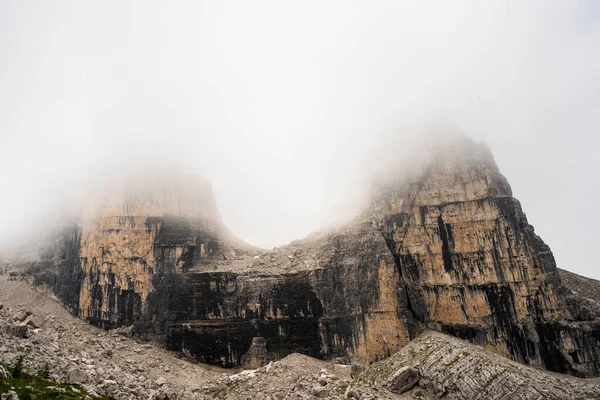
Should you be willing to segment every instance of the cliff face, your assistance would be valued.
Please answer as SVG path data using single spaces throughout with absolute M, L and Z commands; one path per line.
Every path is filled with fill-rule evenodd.
M 529 225 L 518 201 L 514 199 L 507 181 L 499 172 L 489 152 L 468 142 L 463 146 L 456 147 L 432 161 L 418 177 L 380 196 L 378 204 L 384 216 L 383 231 L 396 260 L 403 281 L 409 289 L 407 300 L 418 319 L 427 326 L 474 342 L 515 360 L 561 372 L 598 374 L 600 365 L 598 361 L 598 329 L 589 324 L 590 331 L 583 332 L 580 327 L 569 323 L 578 318 L 569 308 L 550 248 L 534 233 L 533 227 Z
M 54 277 L 40 274 L 53 285 L 58 296 L 76 314 L 96 324 L 111 327 L 133 324 L 137 335 L 187 353 L 205 362 L 227 366 L 239 365 L 255 336 L 265 338 L 269 359 L 296 352 L 322 357 L 353 357 L 372 362 L 387 357 L 407 344 L 424 326 L 465 338 L 512 359 L 556 371 L 582 375 L 600 375 L 600 328 L 595 315 L 582 312 L 560 281 L 551 251 L 534 232 L 488 150 L 467 140 L 449 145 L 425 163 L 413 166 L 410 174 L 392 179 L 376 193 L 371 206 L 348 224 L 271 251 L 259 251 L 236 241 L 222 224 L 208 186 L 191 180 L 175 185 L 144 185 L 97 196 L 87 206 L 81 224 L 66 230 L 60 243 L 67 250 L 54 266 Z
M 81 228 L 78 257 L 80 278 L 77 308 L 79 315 L 98 325 L 109 327 L 131 324 L 138 320 L 146 307 L 149 295 L 156 290 L 153 279 L 158 274 L 182 274 L 194 266 L 227 259 L 236 253 L 227 239 L 229 234 L 222 224 L 209 185 L 201 180 L 177 177 L 176 182 L 148 183 L 126 182 L 122 186 L 97 194 L 86 203 Z
M 394 262 L 380 233 L 372 228 L 361 224 L 341 234 L 333 234 L 307 244 L 303 243 L 218 266 L 198 267 L 185 273 L 156 274 L 153 278 L 155 291 L 149 295 L 145 313 L 136 324 L 136 330 L 140 335 L 150 338 L 163 337 L 168 348 L 185 350 L 203 361 L 228 366 L 238 365 L 241 357 L 249 348 L 253 337 L 264 337 L 272 359 L 294 352 L 299 352 L 320 357 L 345 356 L 349 354 L 372 360 L 383 359 L 409 342 L 409 335 L 397 293 L 398 277 Z

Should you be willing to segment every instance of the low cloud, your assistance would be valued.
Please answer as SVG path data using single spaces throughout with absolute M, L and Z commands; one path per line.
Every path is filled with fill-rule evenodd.
M 12 0 L 0 4 L 0 22 L 6 31 L 0 37 L 0 176 L 3 193 L 1 200 L 0 245 L 31 235 L 57 206 L 68 209 L 77 202 L 82 187 L 104 171 L 135 171 L 141 168 L 176 169 L 204 176 L 211 181 L 222 218 L 236 235 L 256 246 L 271 247 L 302 237 L 336 218 L 360 196 L 360 187 L 384 159 L 392 158 L 430 126 L 443 126 L 487 143 L 533 225 L 555 253 L 560 267 L 599 278 L 595 253 L 596 227 L 600 222 L 594 201 L 600 194 L 597 158 L 600 98 L 600 5 L 591 1 L 428 2 L 416 1 L 348 2 L 179 2 L 168 6 L 157 2 L 44 2 L 32 5 Z

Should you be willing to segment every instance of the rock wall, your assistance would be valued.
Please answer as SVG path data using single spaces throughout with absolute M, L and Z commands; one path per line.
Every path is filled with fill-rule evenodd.
M 371 226 L 369 237 L 361 226 L 354 234 L 334 235 L 324 239 L 314 253 L 323 264 L 322 268 L 286 271 L 285 273 L 207 272 L 154 274 L 154 292 L 149 295 L 145 313 L 135 326 L 138 334 L 149 339 L 161 337 L 168 348 L 176 350 L 182 349 L 204 362 L 228 366 L 238 365 L 250 346 L 253 336 L 266 338 L 270 358 L 278 358 L 296 351 L 316 357 L 332 357 L 353 356 L 374 361 L 389 356 L 411 340 L 405 318 L 398 303 L 397 289 L 398 277 L 394 262 L 381 235 Z M 362 242 L 361 252 L 357 248 L 359 238 Z
M 82 280 L 79 290 L 79 315 L 98 325 L 109 327 L 132 324 L 142 315 L 150 293 L 154 292 L 153 277 L 157 274 L 185 272 L 194 265 L 202 264 L 215 259 L 225 258 L 233 254 L 233 250 L 225 241 L 225 231 L 222 227 L 209 185 L 202 181 L 178 179 L 174 181 L 151 183 L 128 182 L 94 196 L 87 203 L 84 211 L 79 254 L 79 261 Z
M 407 299 L 419 320 L 427 326 L 473 341 L 515 360 L 573 374 L 596 374 L 600 371 L 598 361 L 599 337 L 596 330 L 583 336 L 567 323 L 575 319 L 568 307 L 552 253 L 529 225 L 518 201 L 514 199 L 507 181 L 499 172 L 488 150 L 467 142 L 427 164 L 427 169 L 414 180 L 407 182 L 396 191 L 388 191 L 379 198 L 379 206 L 384 215 L 383 230 L 395 258 L 405 284 L 412 288 Z
M 95 324 L 109 328 L 133 324 L 137 335 L 160 343 L 170 349 L 181 350 L 203 362 L 227 366 L 239 365 L 254 337 L 264 337 L 270 359 L 297 352 L 324 358 L 347 357 L 373 362 L 394 354 L 426 327 L 464 338 L 520 362 L 578 375 L 600 375 L 600 330 L 596 313 L 584 313 L 562 285 L 551 251 L 529 225 L 506 180 L 500 173 L 488 149 L 465 139 L 438 150 L 425 162 L 414 164 L 406 175 L 393 171 L 374 195 L 372 204 L 352 221 L 340 227 L 270 251 L 258 251 L 236 240 L 222 224 L 208 185 L 190 180 L 171 180 L 169 185 L 132 184 L 118 191 L 104 192 L 88 203 L 81 224 L 68 232 L 63 241 L 70 250 L 60 263 L 55 263 L 53 285 L 59 297 L 73 312 Z

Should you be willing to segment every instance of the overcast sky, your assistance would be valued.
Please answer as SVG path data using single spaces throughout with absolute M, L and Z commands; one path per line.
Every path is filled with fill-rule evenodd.
M 157 166 L 180 165 L 187 170 L 199 172 L 211 180 L 223 220 L 236 235 L 256 246 L 271 247 L 302 237 L 323 225 L 348 204 L 357 183 L 380 146 L 400 145 L 433 121 L 443 121 L 488 144 L 536 230 L 551 247 L 560 267 L 600 279 L 598 252 L 600 176 L 600 1 L 304 1 L 214 1 L 208 2 L 0 1 L 0 242 L 32 229 L 31 223 L 51 202 L 66 200 L 99 165 L 145 162 Z

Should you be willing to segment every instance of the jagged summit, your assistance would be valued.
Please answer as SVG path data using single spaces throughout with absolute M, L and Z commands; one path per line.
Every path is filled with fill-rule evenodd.
M 514 360 L 560 372 L 583 376 L 600 374 L 600 321 L 582 311 L 562 284 L 550 249 L 533 231 L 488 148 L 467 138 L 437 143 L 432 151 L 418 153 L 421 161 L 405 160 L 383 171 L 383 179 L 378 179 L 370 204 L 356 217 L 347 223 L 267 252 L 241 245 L 222 224 L 212 197 L 203 182 L 198 189 L 191 183 L 158 190 L 139 190 L 101 200 L 89 217 L 63 235 L 60 263 L 53 262 L 54 275 L 36 274 L 39 281 L 51 284 L 60 299 L 77 315 L 106 328 L 132 324 L 137 335 L 195 356 L 200 361 L 226 366 L 238 365 L 255 337 L 264 337 L 270 360 L 296 351 L 321 358 L 344 357 L 372 362 L 386 358 L 410 342 L 425 327 L 464 338 Z

